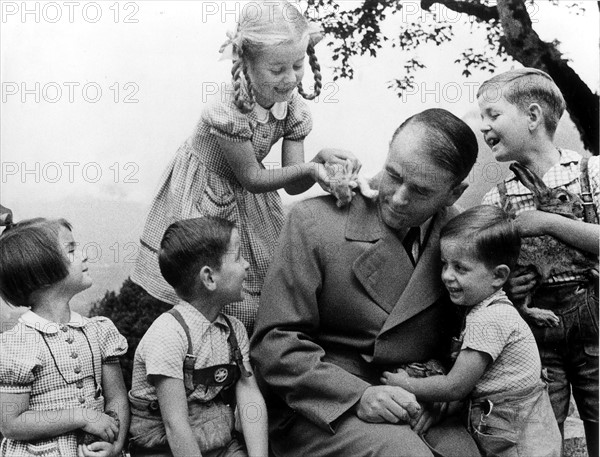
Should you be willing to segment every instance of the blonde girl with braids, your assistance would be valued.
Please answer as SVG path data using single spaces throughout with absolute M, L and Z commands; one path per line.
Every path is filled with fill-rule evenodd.
M 224 312 L 241 320 L 251 335 L 258 306 L 262 285 L 284 220 L 281 199 L 276 190 L 283 188 L 290 195 L 301 194 L 316 182 L 329 191 L 329 180 L 325 167 L 325 163 L 351 161 L 356 172 L 361 165 L 350 152 L 328 149 L 322 150 L 309 162 L 305 162 L 303 141 L 312 128 L 311 115 L 303 99 L 310 100 L 318 96 L 322 85 L 320 69 L 314 48 L 322 37 L 318 30 L 288 1 L 252 3 L 254 7 L 241 16 L 235 32 L 228 34 L 228 39 L 221 48 L 223 58 L 232 58 L 232 84 L 219 98 L 205 108 L 200 121 L 191 137 L 182 145 L 165 173 L 158 193 L 153 202 L 141 240 L 141 250 L 131 279 L 154 297 L 170 304 L 179 303 L 175 292 L 161 276 L 156 253 L 166 228 L 175 221 L 209 215 L 231 220 L 239 229 L 241 240 L 241 254 L 251 264 L 243 288 L 243 300 L 226 306 Z M 282 138 L 282 168 L 266 169 L 261 163 L 273 145 Z M 308 95 L 302 85 L 306 56 L 314 77 L 314 89 Z

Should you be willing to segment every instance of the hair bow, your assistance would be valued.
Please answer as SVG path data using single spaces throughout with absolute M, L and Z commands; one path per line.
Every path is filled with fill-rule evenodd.
M 219 60 L 225 60 L 230 59 L 235 61 L 239 58 L 238 51 L 241 47 L 242 37 L 239 31 L 239 23 L 235 31 L 235 32 L 229 30 L 226 34 L 228 38 L 222 45 L 218 51 L 222 54 Z
M 14 226 L 13 219 L 13 214 L 11 210 L 1 205 L 0 206 L 0 226 L 6 226 L 8 230 L 8 228 L 12 227 L 13 224 Z

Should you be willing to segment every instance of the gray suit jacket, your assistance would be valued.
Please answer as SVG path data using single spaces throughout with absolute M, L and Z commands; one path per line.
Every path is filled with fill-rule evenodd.
M 355 405 L 370 384 L 379 384 L 380 372 L 388 366 L 438 357 L 448 348 L 454 313 L 440 278 L 439 229 L 458 212 L 453 207 L 434 216 L 430 236 L 415 270 L 397 236 L 380 221 L 376 204 L 357 195 L 348 208 L 336 208 L 334 199 L 329 196 L 304 201 L 295 206 L 286 220 L 274 258 L 264 283 L 259 311 L 251 344 L 251 356 L 256 365 L 258 380 L 268 402 L 271 425 L 283 424 L 299 413 L 323 429 L 333 431 L 336 419 Z

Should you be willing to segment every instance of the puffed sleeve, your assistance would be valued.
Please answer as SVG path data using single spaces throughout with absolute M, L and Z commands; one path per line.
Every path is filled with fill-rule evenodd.
M 225 96 L 221 99 L 217 100 L 207 106 L 203 112 L 202 116 L 202 120 L 209 128 L 210 133 L 224 139 L 236 142 L 242 142 L 251 140 L 252 136 L 252 131 L 248 117 L 239 111 L 233 102 L 232 96 Z
M 293 141 L 302 141 L 311 131 L 313 126 L 312 121 L 312 117 L 308 107 L 301 97 L 296 93 L 288 105 L 288 114 L 287 114 L 284 134 L 284 138 Z
M 97 329 L 98 339 L 101 351 L 102 363 L 114 363 L 118 361 L 119 357 L 125 354 L 128 348 L 128 343 L 124 336 L 120 334 L 112 321 L 104 316 L 98 316 L 91 319 Z
M 23 325 L 17 324 L 15 327 L 0 334 L 0 392 L 4 393 L 15 394 L 27 393 L 31 392 L 33 383 L 35 379 L 34 370 L 38 367 L 42 365 L 41 357 L 37 349 L 40 336 L 35 330 Z

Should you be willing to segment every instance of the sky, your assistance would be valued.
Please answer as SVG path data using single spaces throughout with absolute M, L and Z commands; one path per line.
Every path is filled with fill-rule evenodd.
M 179 147 L 192 132 L 207 101 L 219 96 L 230 79 L 231 61 L 219 61 L 219 48 L 239 17 L 255 2 L 217 1 L 12 1 L 0 0 L 0 75 L 2 87 L 0 110 L 0 150 L 1 160 L 0 203 L 13 209 L 16 220 L 38 216 L 65 216 L 83 222 L 85 237 L 92 240 L 116 231 L 126 232 L 128 243 L 135 243 L 143 225 L 142 209 L 151 203 L 163 171 Z M 477 129 L 476 87 L 491 74 L 476 71 L 469 80 L 461 75 L 462 68 L 454 63 L 460 50 L 472 46 L 478 49 L 484 44 L 482 33 L 454 13 L 434 5 L 435 13 L 453 22 L 456 37 L 449 46 L 421 46 L 416 53 L 428 66 L 416 74 L 417 87 L 403 99 L 387 88 L 388 82 L 403 75 L 405 59 L 411 56 L 394 49 L 381 49 L 377 57 L 354 58 L 355 79 L 333 81 L 331 50 L 326 37 L 315 49 L 322 67 L 324 86 L 320 99 L 309 103 L 315 126 L 305 141 L 306 160 L 310 160 L 323 146 L 350 149 L 363 162 L 363 173 L 370 177 L 382 168 L 391 134 L 404 119 L 429 107 L 442 107 L 467 120 Z M 563 7 L 552 6 L 550 1 L 540 0 L 528 8 L 536 31 L 547 41 L 558 40 L 565 57 L 592 90 L 599 91 L 598 10 L 595 0 L 580 2 L 587 10 L 584 15 Z M 385 35 L 399 35 L 406 22 L 426 20 L 430 16 L 419 10 L 419 0 L 406 0 L 402 13 L 390 18 L 382 25 Z M 492 165 L 488 150 L 474 171 L 473 182 L 480 182 L 485 165 Z M 297 198 L 281 193 L 285 204 L 323 192 L 316 186 Z M 278 145 L 263 162 L 269 166 L 278 166 L 281 159 Z M 341 8 L 355 8 L 360 2 L 343 0 L 338 3 Z M 517 64 L 510 62 L 498 64 L 498 71 L 506 70 Z M 576 131 L 567 125 L 564 129 L 576 138 Z M 297 6 L 304 10 L 307 4 L 302 0 Z
M 2 103 L 1 108 L 2 201 L 6 206 L 27 207 L 32 197 L 46 202 L 71 196 L 149 203 L 163 171 L 180 144 L 189 136 L 206 102 L 219 95 L 230 77 L 230 61 L 219 61 L 218 50 L 228 31 L 253 2 L 171 1 L 26 2 L 2 1 L 1 40 Z M 331 51 L 324 39 L 316 49 L 324 72 L 324 90 L 318 101 L 309 103 L 314 119 L 314 130 L 304 143 L 307 161 L 323 147 L 350 148 L 363 162 L 365 175 L 373 174 L 382 166 L 391 134 L 403 119 L 427 107 L 439 106 L 462 116 L 475 109 L 476 86 L 490 75 L 476 72 L 469 80 L 461 76 L 461 67 L 452 63 L 461 47 L 483 44 L 480 33 L 469 34 L 471 27 L 455 14 L 438 6 L 434 11 L 454 22 L 457 39 L 445 49 L 427 45 L 417 52 L 428 66 L 417 74 L 418 86 L 402 100 L 387 88 L 387 82 L 402 75 L 406 54 L 387 48 L 376 57 L 355 58 L 356 79 L 332 81 Z M 530 11 L 536 29 L 544 40 L 558 39 L 565 56 L 592 89 L 598 88 L 598 9 L 591 0 L 585 14 L 579 15 L 541 0 Z M 398 34 L 404 22 L 426 19 L 416 0 L 405 2 L 404 12 L 384 24 L 385 34 Z M 264 161 L 272 166 L 280 163 L 280 150 L 276 147 Z M 355 7 L 359 2 L 342 1 L 341 8 Z M 513 62 L 499 66 L 508 70 Z

